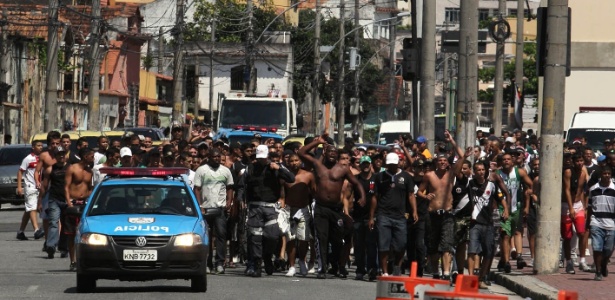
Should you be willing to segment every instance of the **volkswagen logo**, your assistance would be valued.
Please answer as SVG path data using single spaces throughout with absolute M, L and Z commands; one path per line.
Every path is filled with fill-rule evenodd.
M 136 246 L 143 247 L 147 244 L 147 241 L 145 237 L 141 236 L 136 239 L 135 238 L 135 242 Z

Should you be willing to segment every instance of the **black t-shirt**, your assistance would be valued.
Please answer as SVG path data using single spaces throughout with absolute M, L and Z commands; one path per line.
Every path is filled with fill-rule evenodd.
M 378 202 L 376 214 L 398 219 L 405 219 L 406 204 L 410 193 L 414 193 L 414 183 L 410 174 L 400 169 L 397 174 L 391 174 L 387 171 L 381 172 L 376 176 L 376 189 L 378 193 Z
M 465 176 L 460 177 L 462 178 L 455 178 L 455 183 L 452 189 L 453 201 L 453 211 L 455 212 L 455 216 L 460 217 L 465 217 L 470 216 L 472 211 L 472 207 L 471 202 L 469 198 L 469 178 Z
M 369 216 L 371 204 L 371 200 L 373 195 L 377 194 L 375 182 L 376 178 L 376 174 L 372 174 L 368 179 L 363 178 L 359 173 L 356 177 L 359 182 L 362 186 L 365 193 L 366 206 L 361 207 L 358 202 L 360 198 L 360 194 L 356 188 L 354 188 L 354 202 L 353 209 L 351 214 L 352 218 L 356 221 L 369 219 Z
M 419 219 L 425 219 L 424 217 L 428 215 L 429 211 L 429 204 L 431 202 L 427 199 L 420 197 L 415 193 L 417 210 L 417 214 L 419 217 Z M 410 215 L 413 213 L 410 205 L 408 202 L 407 206 L 407 210 Z M 413 179 L 414 182 L 416 186 L 420 186 L 422 180 L 419 181 L 415 179 Z
M 477 183 L 476 180 L 470 180 L 470 195 L 473 209 L 472 214 L 472 219 L 476 221 L 476 223 L 486 225 L 493 224 L 493 203 L 497 198 L 497 190 L 495 184 L 490 181 L 486 181 L 482 184 Z
M 49 194 L 51 199 L 62 202 L 66 202 L 65 183 L 65 177 L 68 166 L 70 166 L 68 163 L 63 166 L 59 164 L 53 164 L 49 179 L 50 183 L 49 184 Z

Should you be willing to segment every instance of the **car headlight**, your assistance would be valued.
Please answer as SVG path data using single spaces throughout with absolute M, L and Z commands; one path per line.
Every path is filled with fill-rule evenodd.
M 106 235 L 99 234 L 95 233 L 86 233 L 88 234 L 83 234 L 81 237 L 81 243 L 84 244 L 95 246 L 106 246 L 108 243 L 108 239 Z
M 195 234 L 189 233 L 190 234 L 185 234 L 179 235 L 175 237 L 174 246 L 191 246 L 195 245 L 202 244 L 202 240 L 200 236 Z

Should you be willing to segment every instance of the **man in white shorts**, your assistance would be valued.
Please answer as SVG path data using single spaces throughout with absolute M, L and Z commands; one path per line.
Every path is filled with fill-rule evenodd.
M 18 196 L 25 196 L 25 211 L 22 217 L 21 224 L 18 232 L 16 238 L 20 240 L 28 240 L 24 232 L 29 220 L 30 220 L 34 229 L 34 238 L 39 239 L 44 236 L 44 231 L 38 226 L 38 219 L 37 208 L 39 192 L 34 177 L 36 167 L 39 162 L 39 156 L 43 148 L 43 143 L 39 141 L 34 141 L 32 144 L 32 153 L 25 157 L 22 162 L 18 171 L 17 178 L 17 182 L 18 186 L 16 191 Z M 25 188 L 22 184 L 22 177 L 24 182 Z

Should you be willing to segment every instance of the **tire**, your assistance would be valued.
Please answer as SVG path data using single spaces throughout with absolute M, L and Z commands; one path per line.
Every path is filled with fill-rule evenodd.
M 90 276 L 77 274 L 77 292 L 80 293 L 89 293 L 93 292 L 96 288 L 96 278 Z
M 191 280 L 191 290 L 194 292 L 198 292 L 203 293 L 207 291 L 207 274 L 205 273 L 202 275 L 193 277 Z

